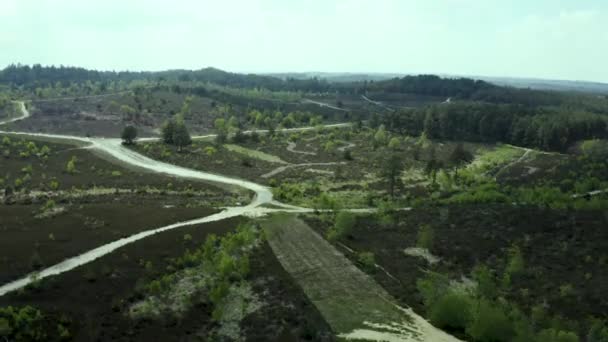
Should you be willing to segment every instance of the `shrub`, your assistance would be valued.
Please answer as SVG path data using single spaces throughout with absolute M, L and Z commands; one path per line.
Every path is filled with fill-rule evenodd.
M 204 148 L 203 152 L 208 156 L 212 156 L 216 154 L 217 152 L 217 151 L 214 147 L 210 146 L 208 146 Z
M 467 329 L 467 333 L 477 341 L 508 342 L 514 335 L 514 329 L 512 323 L 509 319 L 503 307 L 498 303 L 493 302 L 486 299 L 482 299 L 478 301 L 473 312 L 473 319 L 470 325 Z
M 76 164 L 77 160 L 76 156 L 72 156 L 71 158 L 66 165 L 66 172 L 70 174 L 74 174 L 77 172 L 76 168 Z
M 433 228 L 429 225 L 423 225 L 420 229 L 418 233 L 417 240 L 417 247 L 429 249 L 429 250 L 432 248 L 435 234 Z
M 114 170 L 116 171 L 112 171 L 111 174 L 112 177 L 120 177 L 122 176 L 122 172 L 120 171 Z
M 536 341 L 539 342 L 579 342 L 579 338 L 575 333 L 566 331 L 560 331 L 553 329 L 545 329 L 540 332 L 537 336 Z
M 40 311 L 30 306 L 19 308 L 9 306 L 4 308 L 0 308 L 0 337 L 4 337 L 4 340 L 11 341 L 42 341 L 46 339 L 46 335 L 43 328 L 44 317 Z
M 441 296 L 448 292 L 449 286 L 449 280 L 446 276 L 439 273 L 433 272 L 429 272 L 425 277 L 417 280 L 416 284 L 418 290 L 422 296 L 423 302 L 428 313 L 434 305 Z
M 56 180 L 52 180 L 49 182 L 49 186 L 51 190 L 57 190 L 59 187 L 59 182 Z
M 513 245 L 509 250 L 509 258 L 505 272 L 509 277 L 515 276 L 521 274 L 524 270 L 525 265 L 524 264 L 524 260 L 520 247 Z
M 371 252 L 360 252 L 358 255 L 358 261 L 362 264 L 364 268 L 370 271 L 374 270 L 376 265 L 375 258 L 374 254 Z
M 388 144 L 388 147 L 391 149 L 396 150 L 394 149 L 399 149 L 401 145 L 401 142 L 399 138 L 398 137 L 395 137 L 391 138 Z
M 608 342 L 608 327 L 603 321 L 599 320 L 593 320 L 591 326 L 587 335 L 587 342 Z
M 449 291 L 448 293 L 441 296 L 431 307 L 429 311 L 429 319 L 434 325 L 440 328 L 447 328 L 461 330 L 465 330 L 471 320 L 472 304 L 473 302 L 471 297 L 464 293 L 460 293 L 453 291 Z
M 334 225 L 328 232 L 328 236 L 327 236 L 329 240 L 336 240 L 342 237 L 346 236 L 350 233 L 356 222 L 356 218 L 353 214 L 349 212 L 342 211 L 337 214 Z
M 477 284 L 477 293 L 479 297 L 490 299 L 494 299 L 498 295 L 498 291 L 496 282 L 494 276 L 490 270 L 486 265 L 478 265 L 473 271 L 473 277 Z

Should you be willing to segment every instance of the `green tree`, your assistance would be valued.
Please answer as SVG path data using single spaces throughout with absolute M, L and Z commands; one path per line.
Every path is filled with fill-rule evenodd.
M 214 126 L 216 131 L 217 131 L 216 142 L 220 143 L 224 143 L 226 141 L 228 132 L 228 127 L 227 127 L 225 119 L 221 118 L 217 118 L 214 122 Z
M 384 126 L 382 124 L 375 133 L 373 143 L 374 141 L 374 148 L 380 147 L 381 146 L 386 146 L 387 140 L 387 134 Z
M 135 139 L 137 136 L 137 129 L 133 126 L 129 125 L 124 128 L 122 132 L 121 137 L 123 141 L 123 144 L 129 145 L 133 144 Z
M 173 143 L 178 147 L 178 151 L 181 152 L 184 147 L 190 145 L 192 142 L 188 129 L 183 121 L 178 121 L 180 122 L 176 122 L 175 127 L 173 134 Z
M 459 168 L 468 163 L 472 161 L 474 157 L 471 153 L 464 149 L 463 143 L 458 143 L 455 147 L 451 153 L 449 157 L 449 162 L 454 169 L 455 177 L 457 177 L 458 168 Z
M 163 142 L 166 144 L 173 144 L 173 140 L 175 128 L 175 124 L 174 120 L 170 119 L 172 120 L 167 120 L 163 125 L 161 130 Z
M 127 105 L 122 105 L 120 108 L 120 110 L 123 116 L 123 120 L 126 121 L 133 121 L 136 111 L 135 109 Z
M 381 172 L 381 176 L 384 178 L 388 185 L 388 191 L 391 197 L 394 197 L 394 193 L 396 188 L 401 185 L 401 174 L 404 168 L 403 164 L 399 155 L 395 153 L 391 153 L 386 161 L 382 162 L 385 166 Z

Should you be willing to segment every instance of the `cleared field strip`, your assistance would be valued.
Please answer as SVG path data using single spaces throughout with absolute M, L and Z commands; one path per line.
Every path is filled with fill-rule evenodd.
M 391 296 L 371 278 L 356 267 L 340 252 L 302 221 L 291 215 L 278 215 L 262 222 L 269 243 L 281 264 L 294 278 L 340 338 L 347 339 L 391 341 L 434 341 L 438 342 L 459 340 L 435 328 L 411 310 L 399 307 Z

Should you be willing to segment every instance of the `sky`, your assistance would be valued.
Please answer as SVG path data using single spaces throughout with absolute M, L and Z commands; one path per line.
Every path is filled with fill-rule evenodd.
M 0 0 L 0 68 L 12 63 L 78 66 L 103 70 L 143 70 L 198 69 L 210 66 L 234 72 L 364 72 L 419 73 L 521 77 L 608 82 L 608 1 L 602 0 L 236 0 Z

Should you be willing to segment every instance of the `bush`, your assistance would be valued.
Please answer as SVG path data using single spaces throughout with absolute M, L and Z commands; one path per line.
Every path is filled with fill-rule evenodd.
M 458 293 L 454 291 L 450 291 L 447 293 L 440 297 L 431 307 L 429 313 L 429 319 L 434 325 L 440 328 L 446 328 L 458 330 L 463 330 L 468 326 L 471 319 L 471 315 L 473 306 L 473 302 L 471 297 L 464 293 Z
M 370 271 L 374 271 L 376 263 L 374 254 L 371 252 L 360 252 L 358 255 L 358 261 L 362 264 L 364 268 Z
M 480 299 L 473 312 L 473 319 L 471 323 L 467 328 L 467 333 L 477 341 L 500 342 L 509 342 L 514 335 L 514 330 L 512 322 L 509 319 L 502 306 L 498 303 L 493 302 L 486 299 Z
M 337 214 L 335 221 L 334 227 L 330 229 L 327 236 L 329 240 L 336 240 L 346 236 L 350 233 L 356 222 L 356 218 L 353 214 L 349 212 L 342 211 Z
M 579 342 L 579 338 L 575 333 L 566 331 L 560 331 L 553 329 L 544 329 L 537 335 L 536 342 Z
M 478 265 L 473 271 L 473 278 L 477 283 L 477 291 L 478 297 L 489 299 L 493 299 L 497 297 L 498 293 L 498 290 L 495 278 L 489 268 L 485 265 Z
M 418 279 L 416 283 L 418 291 L 420 292 L 422 296 L 423 302 L 428 313 L 441 296 L 448 292 L 449 286 L 449 280 L 446 276 L 439 273 L 429 272 L 424 278 Z
M 417 240 L 417 247 L 429 249 L 428 250 L 432 249 L 435 234 L 433 228 L 429 225 L 425 225 L 420 228 L 420 229 L 418 233 Z
M 29 306 L 18 308 L 10 306 L 4 308 L 0 308 L 0 337 L 4 337 L 4 340 L 11 341 L 42 341 L 46 339 L 46 335 L 43 328 L 44 317 L 40 311 Z
M 587 342 L 608 342 L 608 327 L 603 321 L 599 320 L 593 320 L 589 331 L 587 335 Z
M 57 190 L 59 187 L 59 182 L 56 180 L 51 180 L 49 184 L 50 189 L 53 190 Z
M 208 146 L 204 148 L 203 151 L 207 156 L 212 156 L 216 154 L 217 152 L 217 151 L 214 147 L 210 146 Z
M 509 277 L 516 276 L 520 274 L 524 271 L 524 259 L 521 250 L 518 246 L 512 246 L 509 250 L 509 258 L 507 266 L 505 272 Z
M 76 164 L 77 160 L 76 156 L 72 156 L 70 160 L 68 162 L 66 166 L 66 172 L 70 174 L 74 174 L 77 172 L 76 168 Z

